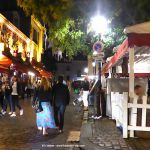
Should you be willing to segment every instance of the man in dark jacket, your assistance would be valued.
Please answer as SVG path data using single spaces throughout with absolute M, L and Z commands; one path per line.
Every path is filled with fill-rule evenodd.
M 53 97 L 54 113 L 56 125 L 59 129 L 59 131 L 61 134 L 63 129 L 64 123 L 64 115 L 66 107 L 69 103 L 70 99 L 70 95 L 69 90 L 66 84 L 65 86 L 63 83 L 63 77 L 61 76 L 59 76 L 58 81 L 59 82 L 55 85 L 54 85 L 52 89 Z

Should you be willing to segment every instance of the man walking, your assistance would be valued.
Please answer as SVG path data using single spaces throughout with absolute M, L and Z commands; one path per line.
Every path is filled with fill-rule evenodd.
M 70 95 L 67 85 L 63 84 L 63 77 L 61 76 L 59 76 L 58 81 L 59 82 L 55 85 L 54 85 L 52 89 L 53 97 L 54 113 L 56 125 L 59 129 L 60 134 L 61 133 L 63 132 L 64 120 L 64 115 L 66 107 L 69 103 L 70 99 Z

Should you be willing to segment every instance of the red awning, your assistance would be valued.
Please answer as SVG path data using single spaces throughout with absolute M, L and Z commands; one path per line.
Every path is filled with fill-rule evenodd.
M 10 59 L 3 55 L 4 56 L 0 57 L 0 65 L 10 66 L 12 63 L 12 61 Z
M 129 47 L 138 46 L 139 47 L 146 46 L 150 46 L 150 33 L 140 34 L 134 33 L 130 33 L 126 36 L 128 36 Z
M 0 66 L 0 73 L 2 73 L 6 72 L 4 73 L 8 72 L 9 68 L 8 70 L 8 67 L 1 65 Z
M 44 70 L 40 70 L 42 71 L 39 71 L 42 76 L 47 77 L 51 77 L 52 75 L 52 74 Z
M 139 47 L 146 46 L 150 46 L 150 36 L 149 32 L 148 34 L 141 34 L 133 33 L 129 33 L 128 36 L 129 37 L 125 40 L 124 41 L 119 47 L 117 51 L 111 59 L 102 69 L 102 75 L 108 72 L 109 69 L 117 63 L 120 58 L 122 58 L 129 49 L 129 47 L 137 46 Z
M 23 73 L 28 73 L 28 68 L 27 67 L 22 65 L 23 64 L 15 64 L 15 69 L 22 72 Z
M 107 73 L 110 68 L 123 56 L 128 49 L 128 39 L 126 39 L 119 47 L 117 51 L 111 59 L 102 69 L 102 74 Z
M 38 62 L 33 58 L 31 63 L 34 67 L 40 74 L 42 76 L 47 77 L 51 77 L 52 75 L 53 74 L 45 70 L 43 70 L 43 64 L 40 62 Z
M 37 62 L 33 57 L 31 63 L 31 64 L 36 67 L 38 68 L 42 68 L 43 66 L 43 64 L 39 62 Z

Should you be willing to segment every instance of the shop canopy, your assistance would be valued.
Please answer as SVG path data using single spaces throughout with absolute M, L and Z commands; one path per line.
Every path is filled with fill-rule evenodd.
M 4 73 L 8 72 L 9 68 L 8 68 L 12 63 L 12 61 L 8 58 L 5 56 L 1 54 L 0 59 L 0 73 Z
M 150 21 L 145 23 L 139 24 L 125 28 L 125 31 L 123 31 L 127 34 L 127 38 L 124 41 L 118 48 L 117 52 L 114 55 L 110 60 L 110 61 L 103 66 L 102 70 L 102 74 L 103 74 L 107 73 L 109 69 L 116 65 L 120 60 L 122 58 L 126 56 L 127 57 L 128 57 L 130 48 L 135 48 L 135 62 L 145 61 L 149 61 L 150 63 Z
M 0 71 L 1 73 L 5 73 L 9 71 L 8 67 L 1 65 L 0 66 Z
M 33 58 L 31 64 L 29 61 L 28 63 L 26 62 L 23 63 L 20 59 L 13 57 L 15 56 L 10 56 L 10 55 L 4 52 L 3 53 L 1 57 L 0 55 L 0 72 L 3 72 L 9 69 L 7 68 L 13 63 L 15 67 L 15 69 L 24 73 L 33 72 L 35 75 L 40 76 L 48 77 L 52 77 L 52 73 L 49 72 L 44 70 L 43 68 L 43 64 L 39 62 L 38 62 L 34 59 Z
M 11 59 L 7 58 L 7 57 L 3 55 L 1 56 L 0 57 L 0 65 L 9 66 L 13 63 L 12 62 Z
M 34 67 L 41 68 L 43 68 L 43 64 L 39 62 L 37 62 L 33 57 L 31 63 Z
M 40 75 L 46 77 L 52 77 L 52 73 L 49 72 L 43 69 L 43 65 L 44 66 L 42 63 L 38 62 L 33 58 L 31 62 L 31 63 L 36 70 L 39 71 Z
M 38 71 L 40 72 L 41 76 L 48 77 L 52 77 L 52 74 L 47 71 L 43 70 Z

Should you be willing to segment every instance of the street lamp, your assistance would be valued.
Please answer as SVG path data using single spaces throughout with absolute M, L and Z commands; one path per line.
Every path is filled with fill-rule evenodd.
M 92 30 L 96 32 L 96 34 L 106 34 L 109 30 L 108 25 L 109 21 L 103 16 L 100 16 L 98 15 L 94 17 L 91 19 L 91 24 Z

